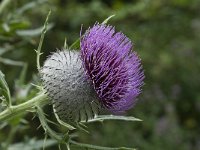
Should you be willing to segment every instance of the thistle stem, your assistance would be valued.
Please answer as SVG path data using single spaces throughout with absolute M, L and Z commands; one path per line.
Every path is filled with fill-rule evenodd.
M 39 94 L 33 98 L 23 103 L 13 106 L 11 106 L 6 109 L 0 113 L 0 122 L 1 122 L 8 119 L 12 118 L 12 117 L 25 112 L 32 110 L 32 108 L 38 105 L 40 105 L 48 103 L 48 100 L 46 94 L 43 92 Z
M 37 56 L 36 59 L 37 65 L 37 69 L 40 70 L 40 55 L 42 55 L 41 51 L 43 43 L 44 37 L 45 37 L 45 33 L 47 32 L 48 21 L 51 13 L 51 10 L 50 10 L 46 18 L 46 19 L 42 32 L 40 39 L 40 41 L 38 47 L 36 51 Z

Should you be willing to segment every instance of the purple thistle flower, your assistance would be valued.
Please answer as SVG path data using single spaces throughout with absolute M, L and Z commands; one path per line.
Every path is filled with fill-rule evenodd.
M 95 24 L 93 27 L 88 29 L 81 39 L 80 43 L 81 51 L 81 57 L 83 66 L 86 74 L 88 78 L 91 82 L 98 96 L 100 102 L 105 108 L 114 113 L 124 112 L 132 107 L 136 101 L 136 97 L 141 93 L 141 88 L 143 84 L 144 75 L 143 70 L 141 65 L 141 61 L 136 52 L 131 52 L 132 48 L 132 43 L 123 33 L 119 32 L 115 32 L 114 27 L 108 25 L 100 24 Z
M 80 45 L 81 49 L 80 53 L 75 51 L 68 50 L 58 51 L 48 57 L 40 71 L 44 88 L 48 96 L 52 101 L 54 111 L 62 121 L 71 122 L 87 121 L 89 119 L 93 118 L 98 115 L 102 108 L 110 111 L 113 113 L 118 113 L 123 112 L 131 108 L 136 101 L 137 96 L 141 93 L 141 88 L 143 84 L 144 75 L 143 70 L 141 65 L 141 61 L 136 52 L 131 52 L 132 44 L 128 38 L 120 32 L 116 33 L 113 27 L 111 26 L 100 24 L 95 24 L 90 30 L 89 28 L 81 39 Z

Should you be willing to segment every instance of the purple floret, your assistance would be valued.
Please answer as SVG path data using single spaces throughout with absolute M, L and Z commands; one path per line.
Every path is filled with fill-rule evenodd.
M 144 75 L 143 70 L 141 65 L 141 61 L 136 52 L 131 52 L 132 48 L 132 44 L 130 40 L 121 32 L 115 32 L 114 27 L 107 25 L 100 24 L 96 24 L 91 28 L 89 28 L 81 39 L 81 57 L 86 74 L 91 82 L 98 96 L 101 103 L 105 108 L 114 113 L 124 112 L 132 107 L 136 101 L 136 97 L 141 93 L 141 87 L 143 84 Z

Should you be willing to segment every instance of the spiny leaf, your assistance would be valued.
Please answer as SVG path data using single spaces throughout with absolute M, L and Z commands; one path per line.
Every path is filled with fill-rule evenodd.
M 77 125 L 77 128 L 87 133 L 89 133 L 89 132 L 86 128 L 88 127 L 84 125 L 85 124 L 79 123 Z
M 58 133 L 51 129 L 48 124 L 47 122 L 47 118 L 46 118 L 42 109 L 38 106 L 37 107 L 37 112 L 41 125 L 43 128 L 45 132 L 46 133 L 52 138 L 57 140 L 57 141 L 61 143 L 65 143 L 68 138 L 68 134 L 64 134 Z
M 87 121 L 89 122 L 87 123 L 99 121 L 101 122 L 105 120 L 116 120 L 131 121 L 143 121 L 139 119 L 131 116 L 122 116 L 108 115 L 100 115 L 95 118 Z
M 84 148 L 96 150 L 137 150 L 134 148 L 120 147 L 113 147 L 115 148 L 110 147 L 106 147 L 94 145 L 89 144 L 81 143 L 71 140 L 69 142 L 74 145 L 79 147 Z
M 11 106 L 11 100 L 10 91 L 6 81 L 4 77 L 5 77 L 3 73 L 0 71 L 0 92 L 5 98 L 8 105 L 9 106 Z
M 107 24 L 108 21 L 116 15 L 112 15 L 110 16 L 103 21 L 102 24 Z
M 77 129 L 71 125 L 67 123 L 62 121 L 58 116 L 56 113 L 54 113 L 56 118 L 59 123 L 70 130 L 72 130 Z

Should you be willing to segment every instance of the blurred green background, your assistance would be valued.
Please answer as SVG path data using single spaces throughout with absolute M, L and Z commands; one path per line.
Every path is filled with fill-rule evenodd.
M 19 103 L 32 96 L 37 92 L 31 83 L 37 83 L 38 79 L 36 67 L 36 55 L 34 50 L 38 45 L 40 37 L 40 32 L 49 9 L 53 10 L 50 19 L 49 30 L 46 35 L 43 47 L 42 63 L 48 55 L 63 47 L 64 40 L 66 36 L 69 45 L 73 43 L 79 36 L 81 25 L 83 25 L 83 32 L 97 21 L 101 22 L 110 15 L 114 14 L 117 15 L 108 22 L 115 27 L 117 31 L 121 31 L 129 37 L 134 43 L 134 49 L 140 56 L 142 60 L 146 78 L 142 93 L 136 106 L 126 114 L 142 119 L 144 122 L 133 122 L 107 121 L 102 124 L 98 123 L 90 124 L 89 127 L 90 134 L 79 133 L 80 137 L 76 140 L 83 142 L 96 144 L 104 146 L 124 146 L 135 147 L 139 149 L 158 150 L 200 150 L 200 144 L 200 64 L 200 0 L 94 0 L 32 0 L 28 1 L 24 0 L 7 0 L 4 9 L 0 8 L 0 70 L 6 75 L 6 79 L 12 92 L 14 103 Z M 0 150 L 7 146 L 11 150 L 15 150 L 21 146 L 26 150 L 39 149 L 45 132 L 41 129 L 37 129 L 39 123 L 37 118 L 32 120 L 33 114 L 29 113 L 23 120 L 19 118 L 6 122 L 0 124 Z M 47 145 L 55 145 L 54 141 L 48 140 Z M 51 108 L 46 108 L 50 116 L 52 115 Z M 45 149 L 57 149 L 56 146 L 50 146 Z M 22 71 L 26 69 L 26 64 L 28 64 L 27 74 Z

